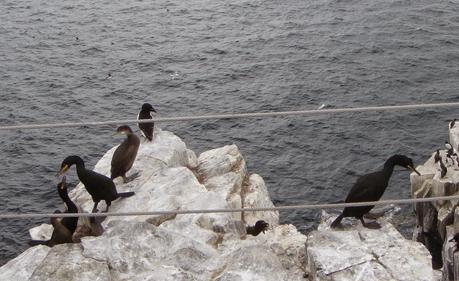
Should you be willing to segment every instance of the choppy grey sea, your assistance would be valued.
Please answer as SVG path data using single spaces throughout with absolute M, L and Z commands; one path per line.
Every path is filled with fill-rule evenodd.
M 315 109 L 324 104 L 331 108 L 459 101 L 459 1 L 274 0 L 106 1 L 2 0 L 0 6 L 0 125 L 135 118 L 143 102 L 151 102 L 162 116 L 178 116 L 220 113 L 257 112 Z M 237 144 L 245 157 L 250 172 L 260 173 L 265 180 L 274 203 L 280 205 L 342 201 L 358 175 L 379 169 L 388 157 L 396 153 L 408 155 L 418 164 L 426 160 L 434 149 L 441 148 L 447 139 L 447 121 L 459 115 L 458 109 L 428 109 L 391 112 L 373 112 L 279 118 L 264 118 L 174 123 L 163 123 L 158 125 L 177 134 L 197 153 L 231 143 Z M 121 140 L 111 136 L 116 126 L 78 128 L 0 131 L 0 212 L 50 212 L 62 207 L 55 189 L 56 173 L 63 158 L 73 153 L 82 156 L 90 168 L 110 148 Z M 28 229 L 48 219 L 0 220 L 0 265 L 27 249 Z M 282 223 L 292 223 L 305 234 L 315 227 L 320 215 L 319 211 L 287 211 L 280 214 Z M 409 173 L 397 168 L 384 198 L 406 198 L 410 196 Z M 414 218 L 412 206 L 405 206 L 399 216 L 399 228 L 409 237 Z M 76 174 L 72 172 L 68 180 L 77 183 Z

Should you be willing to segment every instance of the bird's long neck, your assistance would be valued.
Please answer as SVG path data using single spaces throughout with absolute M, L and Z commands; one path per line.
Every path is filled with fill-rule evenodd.
M 141 110 L 140 115 L 139 113 L 139 117 L 142 117 L 142 119 L 152 119 L 151 115 L 149 110 Z
M 394 169 L 395 164 L 393 159 L 391 158 L 389 158 L 385 163 L 382 171 L 385 179 L 388 181 L 392 174 Z
M 75 163 L 78 177 L 82 182 L 85 177 L 85 176 L 87 173 L 85 166 L 83 161 Z
M 127 134 L 127 140 L 130 141 L 134 141 L 138 139 L 138 137 L 132 132 L 128 133 Z
M 67 191 L 68 190 L 63 190 L 59 192 L 59 194 L 61 198 L 66 205 L 67 207 L 68 213 L 78 213 L 78 209 L 76 205 L 74 203 L 69 197 Z

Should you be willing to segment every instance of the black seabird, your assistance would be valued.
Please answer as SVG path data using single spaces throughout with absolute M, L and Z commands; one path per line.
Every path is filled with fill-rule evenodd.
M 440 178 L 443 178 L 447 173 L 447 169 L 445 165 L 444 165 L 442 160 L 440 158 L 439 162 L 441 171 L 441 175 Z
M 249 234 L 255 236 L 262 232 L 264 233 L 267 229 L 269 226 L 269 224 L 262 220 L 260 220 L 256 222 L 254 226 L 247 226 L 246 229 L 247 234 Z
M 419 175 L 420 174 L 414 167 L 411 159 L 402 155 L 394 155 L 385 162 L 384 167 L 381 171 L 375 172 L 361 176 L 354 185 L 345 199 L 345 203 L 358 202 L 376 201 L 381 198 L 387 186 L 396 164 L 411 170 Z M 367 223 L 364 221 L 363 216 L 371 210 L 375 205 L 369 205 L 371 206 L 349 207 L 345 207 L 343 211 L 335 220 L 331 225 L 332 229 L 340 225 L 341 221 L 344 217 L 354 217 L 360 220 L 364 227 L 373 228 L 380 228 L 380 226 L 377 222 Z
M 39 240 L 34 240 L 30 241 L 29 245 L 36 245 L 40 244 L 49 246 L 51 247 L 58 244 L 69 243 L 73 243 L 72 237 L 77 227 L 78 221 L 78 217 L 65 217 L 61 219 L 57 218 L 51 218 L 51 223 L 54 229 L 50 240 L 43 241 Z M 65 175 L 61 182 L 57 186 L 57 190 L 59 195 L 65 204 L 67 209 L 64 213 L 78 213 L 78 209 L 76 205 L 71 200 L 68 195 Z M 60 211 L 55 211 L 55 213 L 60 213 Z
M 126 174 L 131 168 L 135 160 L 138 150 L 140 143 L 140 139 L 134 134 L 129 126 L 124 125 L 117 128 L 117 134 L 124 134 L 128 137 L 118 146 L 113 155 L 111 163 L 111 179 L 114 179 L 120 176 L 123 177 L 123 181 L 126 182 Z
M 453 128 L 457 119 L 455 118 L 451 121 L 450 125 L 450 129 Z
M 139 123 L 139 127 L 141 131 L 142 135 L 150 141 L 152 141 L 154 128 L 154 122 L 150 122 L 152 123 Z M 154 112 L 156 113 L 156 111 L 151 104 L 145 102 L 142 106 L 141 110 L 138 115 L 137 119 L 139 120 L 146 119 L 152 119 L 152 117 L 149 113 Z
M 98 203 L 102 200 L 104 200 L 107 206 L 105 212 L 107 212 L 111 204 L 111 202 L 121 197 L 129 197 L 135 194 L 134 192 L 130 192 L 118 193 L 115 185 L 111 179 L 103 175 L 93 171 L 85 169 L 84 161 L 78 156 L 72 155 L 74 156 L 69 156 L 62 161 L 60 172 L 59 170 L 59 175 L 61 175 L 68 171 L 72 165 L 76 165 L 77 174 L 79 179 L 84 185 L 86 189 L 91 196 L 94 202 L 94 206 L 91 212 L 96 212 Z
M 441 160 L 441 156 L 440 155 L 439 150 L 438 148 L 434 157 L 434 162 L 436 163 Z
M 454 161 L 452 157 L 450 157 L 454 154 L 454 150 L 451 144 L 447 142 L 445 142 L 445 146 L 447 150 L 447 152 L 446 157 L 451 159 L 451 160 L 454 165 Z M 448 161 L 447 158 L 446 161 Z

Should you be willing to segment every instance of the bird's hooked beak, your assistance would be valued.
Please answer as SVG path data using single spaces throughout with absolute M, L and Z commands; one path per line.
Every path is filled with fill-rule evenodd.
M 420 177 L 421 175 L 415 168 L 410 165 L 408 165 L 407 168 L 413 172 L 417 173 Z
M 66 164 L 65 164 L 58 173 L 57 176 L 60 176 L 64 174 L 69 170 L 70 166 Z M 65 179 L 62 180 L 65 181 Z

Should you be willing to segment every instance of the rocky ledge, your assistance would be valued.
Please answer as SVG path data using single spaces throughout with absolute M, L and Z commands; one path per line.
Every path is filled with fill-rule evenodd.
M 433 260 L 432 260 L 434 268 L 442 268 L 443 274 L 442 280 L 448 281 L 459 280 L 459 253 L 457 243 L 451 240 L 455 234 L 459 232 L 459 209 L 457 208 L 459 200 L 443 200 L 416 204 L 415 208 L 417 216 L 417 225 L 414 234 L 414 239 L 425 244 L 432 254 Z M 439 145 L 439 155 L 446 170 L 444 170 L 445 174 L 442 177 L 442 170 L 439 161 L 435 162 L 436 151 L 432 153 L 431 157 L 422 165 L 417 168 L 423 176 L 411 175 L 411 189 L 413 197 L 418 198 L 444 196 L 459 195 L 459 159 L 454 154 L 459 152 L 459 125 L 456 124 L 453 128 L 449 128 L 449 142 L 451 145 L 451 157 L 447 157 L 448 153 L 447 149 L 440 149 L 445 147 L 443 143 Z
M 310 233 L 308 237 L 298 232 L 293 225 L 279 225 L 279 216 L 277 212 L 231 213 L 116 217 L 107 217 L 94 231 L 87 219 L 81 219 L 73 240 L 78 243 L 57 245 L 52 248 L 45 246 L 32 247 L 0 268 L 0 280 L 18 281 L 35 280 L 127 281 L 146 280 L 208 280 L 217 281 L 274 280 L 314 280 L 321 281 L 374 280 L 427 281 L 436 280 L 432 271 L 429 254 L 422 244 L 404 239 L 390 223 L 379 219 L 383 227 L 379 230 L 364 229 L 358 221 L 344 218 L 342 230 L 330 230 L 331 216 L 325 213 L 318 230 Z M 127 183 L 116 182 L 118 191 L 135 191 L 135 196 L 118 200 L 112 203 L 111 212 L 205 209 L 216 208 L 221 209 L 247 207 L 273 207 L 262 177 L 248 173 L 244 159 L 235 144 L 204 152 L 198 157 L 175 135 L 166 131 L 156 130 L 153 143 L 142 143 L 131 173 L 139 175 Z M 79 207 L 81 212 L 90 212 L 94 203 L 80 183 L 69 195 Z M 108 175 L 110 168 L 110 160 L 116 146 L 107 152 L 95 166 L 95 171 Z M 267 231 L 256 236 L 247 235 L 246 226 L 255 224 L 259 220 L 264 220 L 270 225 Z M 30 230 L 33 239 L 48 239 L 53 229 L 49 225 L 43 225 Z M 106 209 L 102 202 L 98 208 Z
M 98 236 L 84 236 L 82 229 L 89 227 L 86 219 L 81 219 L 73 239 L 79 243 L 57 245 L 52 248 L 45 246 L 32 247 L 0 268 L 0 280 L 18 281 L 35 280 L 89 280 L 94 281 L 143 280 L 303 280 L 306 268 L 305 249 L 306 236 L 300 233 L 291 225 L 280 225 L 278 212 L 246 212 L 242 213 L 194 214 L 169 216 L 108 217 L 102 223 L 103 233 Z M 206 209 L 214 208 L 267 207 L 273 206 L 262 178 L 258 175 L 248 173 L 244 159 L 235 144 L 204 152 L 198 157 L 188 149 L 182 140 L 170 132 L 156 130 L 153 143 L 141 143 L 135 164 L 130 173 L 139 175 L 128 183 L 116 182 L 118 191 L 135 191 L 135 196 L 118 200 L 112 203 L 110 212 Z M 70 197 L 79 207 L 81 212 L 90 212 L 93 202 L 80 183 L 70 193 Z M 270 226 L 267 231 L 256 236 L 247 235 L 245 226 L 254 224 L 258 220 L 265 220 Z M 116 147 L 107 152 L 96 165 L 94 170 L 105 175 L 109 174 L 111 157 Z M 44 225 L 30 231 L 34 239 L 48 239 L 53 228 Z M 99 209 L 105 208 L 101 201 Z
M 325 212 L 322 213 L 322 221 L 317 230 L 312 232 L 308 235 L 307 248 L 308 267 L 311 272 L 311 280 L 320 281 L 412 281 L 429 281 L 438 280 L 438 274 L 432 270 L 429 251 L 420 243 L 405 239 L 389 221 L 395 208 L 377 220 L 383 226 L 377 230 L 364 228 L 358 220 L 345 218 L 343 222 L 343 228 L 339 230 L 331 230 L 329 226 L 335 217 Z

